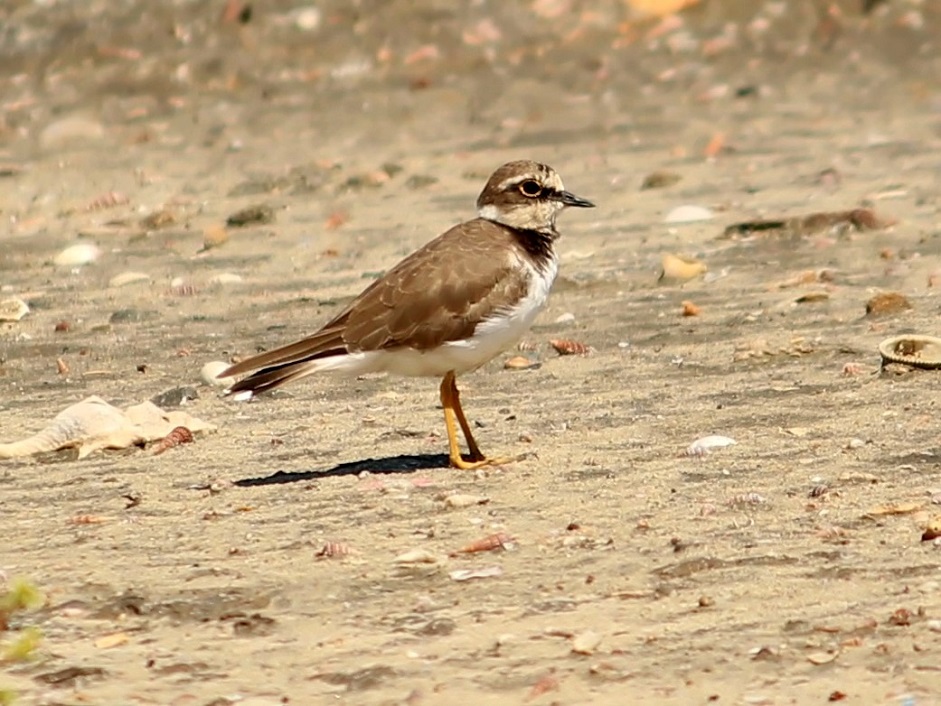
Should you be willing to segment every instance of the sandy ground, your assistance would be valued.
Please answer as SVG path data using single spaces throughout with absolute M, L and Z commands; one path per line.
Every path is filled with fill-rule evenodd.
M 68 451 L 0 464 L 0 572 L 33 581 L 46 595 L 46 607 L 17 619 L 5 640 L 31 624 L 44 634 L 35 660 L 0 666 L 0 687 L 15 690 L 18 704 L 706 704 L 941 704 L 941 545 L 920 539 L 925 522 L 941 512 L 938 372 L 879 373 L 878 342 L 897 333 L 939 334 L 941 120 L 940 19 L 930 3 L 890 1 L 863 15 L 858 3 L 709 3 L 673 22 L 637 21 L 620 2 L 477 3 L 457 13 L 448 3 L 259 3 L 243 25 L 203 3 L 41 3 L 22 0 L 0 6 L 0 283 L 3 297 L 23 298 L 32 312 L 0 330 L 0 437 L 26 437 L 66 406 L 92 394 L 126 406 L 184 385 L 199 388 L 186 410 L 220 429 L 156 457 L 135 448 L 77 459 Z M 314 330 L 380 271 L 452 224 L 469 217 L 486 175 L 513 158 L 535 158 L 557 167 L 569 188 L 599 205 L 561 217 L 561 278 L 528 341 L 539 368 L 506 371 L 507 354 L 459 383 L 484 451 L 528 455 L 521 462 L 475 474 L 448 470 L 436 381 L 322 376 L 245 406 L 198 382 L 203 363 L 251 354 Z M 886 230 L 720 237 L 731 222 L 863 207 L 898 222 Z M 710 271 L 686 284 L 656 282 L 662 254 L 699 257 Z M 865 316 L 866 301 L 881 291 L 901 292 L 913 308 L 880 317 Z M 55 255 L 76 242 L 95 243 L 102 255 L 85 267 L 56 266 Z M 257 204 L 271 208 L 273 221 L 223 229 L 227 216 Z M 689 458 L 685 447 L 707 433 L 729 436 L 738 444 Z M 688 224 L 664 223 L 683 204 L 709 208 L 715 218 Z M 501 551 L 449 555 L 498 532 L 512 538 Z M 555 355 L 548 340 L 570 338 L 595 348 L 588 357 Z M 643 178 L 660 169 L 681 177 L 674 185 L 641 191 Z M 118 288 L 108 283 L 125 271 L 150 277 Z M 397 563 L 401 554 L 421 551 L 430 563 Z M 699 316 L 682 317 L 683 301 L 695 303 Z M 317 557 L 326 544 L 343 556 Z

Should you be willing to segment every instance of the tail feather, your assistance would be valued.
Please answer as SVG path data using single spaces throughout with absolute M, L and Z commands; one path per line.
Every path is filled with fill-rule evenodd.
M 264 368 L 238 381 L 224 391 L 227 396 L 235 395 L 246 399 L 273 389 L 292 381 L 316 372 L 318 366 L 316 361 L 301 361 L 301 362 L 285 364 Z

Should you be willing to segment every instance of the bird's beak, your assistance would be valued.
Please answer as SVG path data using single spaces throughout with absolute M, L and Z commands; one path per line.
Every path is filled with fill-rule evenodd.
M 556 198 L 565 206 L 586 208 L 595 207 L 595 204 L 587 200 L 577 196 L 567 191 L 562 191 L 557 194 Z

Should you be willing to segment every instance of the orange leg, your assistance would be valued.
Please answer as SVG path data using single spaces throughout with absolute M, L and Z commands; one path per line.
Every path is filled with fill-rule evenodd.
M 489 465 L 499 465 L 516 459 L 510 458 L 487 458 L 480 450 L 473 436 L 468 422 L 461 407 L 459 392 L 456 385 L 456 378 L 453 372 L 448 372 L 442 381 L 440 388 L 440 395 L 444 413 L 449 445 L 449 457 L 451 465 L 456 468 L 464 470 L 474 469 Z M 469 459 L 465 461 L 461 454 L 457 431 L 459 424 L 467 443 L 469 451 Z

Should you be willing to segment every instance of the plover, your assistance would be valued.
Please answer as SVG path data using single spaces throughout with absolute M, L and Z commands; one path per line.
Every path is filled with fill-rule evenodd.
M 551 167 L 531 161 L 513 161 L 494 171 L 477 199 L 478 217 L 453 227 L 404 259 L 371 285 L 317 332 L 297 342 L 244 359 L 221 373 L 219 378 L 251 373 L 225 391 L 242 400 L 320 371 L 340 371 L 351 374 L 385 372 L 406 376 L 432 376 L 441 379 L 440 392 L 448 438 L 450 465 L 465 470 L 504 463 L 513 459 L 488 457 L 480 451 L 461 406 L 455 376 L 477 369 L 521 339 L 545 304 L 559 267 L 553 244 L 559 236 L 555 219 L 565 207 L 591 207 L 595 205 L 565 190 L 561 178 Z M 468 447 L 468 456 L 462 456 L 457 433 L 459 424 Z

